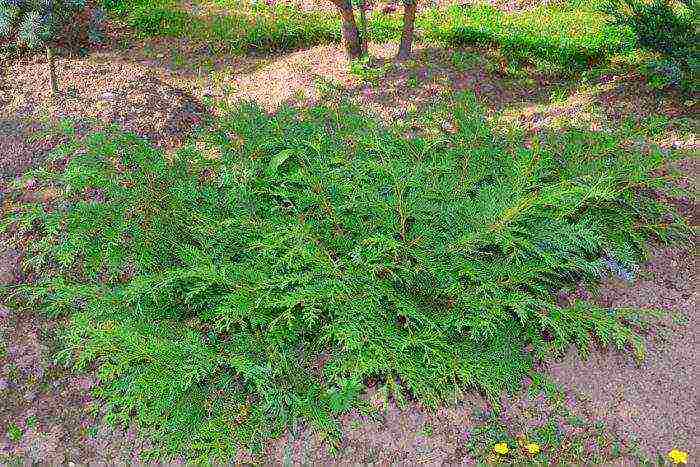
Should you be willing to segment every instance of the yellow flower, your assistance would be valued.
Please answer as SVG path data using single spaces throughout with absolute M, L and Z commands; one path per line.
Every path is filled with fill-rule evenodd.
M 688 453 L 686 452 L 674 449 L 668 453 L 668 457 L 672 463 L 677 464 L 687 464 L 688 458 Z
M 535 443 L 528 443 L 525 447 L 528 452 L 533 455 L 537 454 L 540 452 L 540 448 L 539 444 Z
M 502 455 L 506 455 L 509 451 L 509 447 L 508 447 L 507 443 L 504 442 L 495 444 L 494 449 L 495 452 Z

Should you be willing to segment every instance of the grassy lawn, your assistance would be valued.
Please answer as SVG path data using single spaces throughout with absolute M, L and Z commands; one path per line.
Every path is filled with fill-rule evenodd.
M 510 57 L 524 61 L 546 61 L 560 65 L 581 68 L 606 60 L 612 55 L 631 50 L 634 45 L 634 38 L 627 30 L 605 25 L 605 15 L 592 9 L 565 5 L 543 6 L 521 12 L 504 12 L 488 5 L 467 7 L 453 6 L 446 11 L 434 10 L 427 13 L 419 23 L 425 31 L 424 38 L 451 45 L 491 44 L 502 47 Z
M 453 6 L 447 9 L 429 9 L 420 14 L 418 20 L 418 35 L 421 40 L 448 45 L 499 45 L 511 58 L 528 62 L 541 61 L 580 68 L 603 61 L 615 54 L 631 51 L 635 40 L 628 30 L 606 25 L 605 15 L 595 8 L 559 4 L 538 7 L 524 12 L 504 12 L 489 5 Z M 340 40 L 340 23 L 335 13 L 302 11 L 290 5 L 270 6 L 262 4 L 253 6 L 234 0 L 219 0 L 198 5 L 199 15 L 183 10 L 174 0 L 162 0 L 127 4 L 116 0 L 113 9 L 124 17 L 127 23 L 141 35 L 156 36 L 188 37 L 207 42 L 217 47 L 239 52 L 299 49 L 310 46 Z M 374 11 L 369 17 L 369 28 L 371 40 L 380 42 L 399 39 L 401 22 L 400 13 L 390 14 Z M 207 15 L 209 10 L 214 10 L 217 14 Z

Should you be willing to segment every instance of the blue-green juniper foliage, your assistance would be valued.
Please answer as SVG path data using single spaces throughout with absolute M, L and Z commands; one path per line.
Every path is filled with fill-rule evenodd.
M 79 26 L 75 21 L 76 14 L 86 11 L 87 5 L 85 0 L 0 0 L 0 42 L 4 39 L 29 50 L 40 48 L 52 42 L 62 39 L 64 35 L 73 35 Z M 89 23 L 89 36 L 92 42 L 98 42 L 101 38 L 101 23 L 99 10 L 94 10 L 93 19 Z

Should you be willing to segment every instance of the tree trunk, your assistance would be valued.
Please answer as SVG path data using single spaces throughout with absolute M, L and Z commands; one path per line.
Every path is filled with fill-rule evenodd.
M 55 62 L 52 47 L 47 45 L 46 49 L 47 59 L 49 70 L 49 74 L 51 90 L 52 95 L 55 96 L 59 93 L 55 67 Z
M 368 29 L 366 13 L 366 0 L 359 0 L 360 23 L 361 43 L 360 42 L 361 51 L 362 55 L 367 55 L 368 51 Z
M 411 54 L 414 32 L 415 19 L 417 6 L 417 0 L 404 0 L 404 21 L 401 41 L 398 53 L 398 59 L 405 60 L 409 58 Z
M 331 0 L 333 4 L 337 7 L 341 15 L 342 29 L 343 39 L 348 56 L 351 59 L 359 58 L 362 54 L 361 38 L 357 26 L 352 6 L 350 0 Z

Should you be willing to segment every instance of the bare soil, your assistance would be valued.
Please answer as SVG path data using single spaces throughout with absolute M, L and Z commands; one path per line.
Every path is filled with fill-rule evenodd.
M 574 84 L 532 73 L 526 79 L 509 77 L 490 66 L 486 51 L 467 50 L 482 57 L 469 70 L 459 71 L 450 62 L 450 53 L 434 49 L 419 49 L 414 61 L 401 65 L 393 64 L 394 45 L 371 45 L 377 63 L 389 65 L 378 87 L 350 74 L 342 50 L 337 46 L 322 46 L 276 57 L 220 57 L 184 40 L 158 40 L 137 48 L 108 48 L 82 59 L 59 59 L 62 95 L 55 99 L 48 95 L 45 64 L 39 59 L 10 63 L 0 87 L 0 196 L 5 196 L 8 184 L 42 162 L 48 151 L 65 139 L 55 135 L 37 139 L 41 132 L 67 118 L 75 120 L 80 133 L 116 124 L 153 141 L 155 145 L 171 150 L 194 135 L 199 124 L 217 110 L 209 103 L 252 99 L 271 111 L 284 104 L 305 105 L 328 99 L 351 98 L 384 119 L 409 118 L 412 111 L 436 101 L 445 93 L 472 89 L 494 120 L 515 121 L 535 134 L 542 127 L 561 125 L 563 120 L 599 130 L 616 125 L 631 114 L 638 119 L 663 114 L 673 121 L 688 121 L 697 111 L 696 104 L 687 105 L 678 95 L 652 93 L 636 76 L 610 76 L 593 89 L 579 90 Z M 573 354 L 543 369 L 566 388 L 573 409 L 610 423 L 617 432 L 637 442 L 643 452 L 652 457 L 676 447 L 690 452 L 691 461 L 698 458 L 698 359 L 697 252 L 695 247 L 687 249 L 654 248 L 652 258 L 642 269 L 634 285 L 612 280 L 604 285 L 594 299 L 609 306 L 632 306 L 667 310 L 677 317 L 668 323 L 666 339 L 651 335 L 647 360 L 638 367 L 629 356 L 598 350 L 585 362 Z M 148 447 L 134 429 L 110 428 L 99 423 L 99 407 L 91 394 L 95 376 L 70 373 L 54 362 L 53 335 L 61 324 L 32 314 L 0 307 L 0 457 L 31 463 L 127 463 L 137 461 L 140 451 Z M 312 463 L 451 464 L 472 463 L 463 446 L 486 403 L 475 395 L 454 406 L 432 411 L 413 404 L 402 410 L 389 403 L 379 420 L 352 413 L 343 418 L 344 440 L 334 455 L 318 435 L 305 428 L 289 432 L 266 450 L 267 463 Z M 686 150 L 690 157 L 681 163 L 686 185 L 694 189 L 698 174 L 696 133 L 679 124 L 659 133 L 644 136 L 643 143 Z M 0 285 L 21 281 L 22 245 L 0 237 Z M 693 225 L 697 225 L 697 205 L 694 199 L 678 200 L 679 206 Z M 39 201 L 48 194 L 34 192 L 30 183 L 26 195 Z M 565 99 L 551 99 L 553 90 L 567 89 Z M 10 440 L 12 426 L 21 429 L 21 440 Z M 366 396 L 381 405 L 373 388 Z M 541 406 L 543 402 L 522 400 L 517 403 Z

